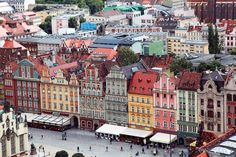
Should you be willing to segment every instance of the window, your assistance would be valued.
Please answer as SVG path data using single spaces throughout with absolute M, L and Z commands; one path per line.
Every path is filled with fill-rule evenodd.
M 201 116 L 204 116 L 204 110 L 201 110 Z
M 53 95 L 54 101 L 56 98 L 56 94 Z
M 60 110 L 63 110 L 63 104 L 61 102 L 60 106 Z
M 15 136 L 11 136 L 11 154 L 15 154 L 16 153 L 15 144 Z
M 168 112 L 164 111 L 163 116 L 166 117 L 167 117 L 167 113 Z
M 213 118 L 214 116 L 214 115 L 213 111 L 208 111 L 208 117 Z
M 143 116 L 142 121 L 143 125 L 145 122 L 145 118 Z
M 173 129 L 175 126 L 173 122 L 171 122 L 170 127 L 171 128 Z
M 62 95 L 60 93 L 59 98 L 61 101 L 62 99 Z
M 132 122 L 136 121 L 135 120 L 134 116 L 132 116 Z
M 231 125 L 231 118 L 228 118 L 228 125 Z
M 171 112 L 171 117 L 174 117 L 174 112 Z
M 139 107 L 137 107 L 137 113 L 141 112 L 139 111 Z
M 134 106 L 130 107 L 132 108 L 132 112 L 134 112 Z
M 166 98 L 166 94 L 164 94 L 164 98 Z
M 201 105 L 204 105 L 204 99 L 201 99 Z
M 231 94 L 227 94 L 227 101 L 232 101 L 232 95 Z
M 131 101 L 134 102 L 134 97 L 132 96 L 131 100 L 132 99 Z
M 217 124 L 217 131 L 220 132 L 221 132 L 221 124 Z
M 150 118 L 148 118 L 147 123 L 150 124 Z
M 57 105 L 58 104 L 54 103 L 54 109 L 57 109 Z
M 163 125 L 164 123 L 163 127 L 166 128 L 167 128 L 167 122 L 165 120 L 164 122 Z
M 173 99 L 173 95 L 171 93 L 170 98 Z
M 150 114 L 150 109 L 147 109 L 147 114 Z
M 138 98 L 137 96 L 136 101 L 139 102 L 139 97 Z
M 150 102 L 149 98 L 147 98 L 147 104 L 151 103 Z
M 142 98 L 142 103 L 144 103 L 144 98 Z
M 217 107 L 221 107 L 221 101 L 217 101 Z
M 213 109 L 214 107 L 213 103 L 213 99 L 208 99 L 207 109 L 208 108 Z
M 145 110 L 143 106 L 142 109 L 142 113 L 145 113 Z
M 24 146 L 25 148 L 24 143 L 24 135 L 20 135 L 19 137 L 20 141 L 20 151 L 24 151 Z
M 7 156 L 6 147 L 6 139 L 4 137 L 1 142 L 2 146 L 2 156 L 6 156 L 5 157 Z
M 137 117 L 137 123 L 140 123 L 140 117 Z
M 217 118 L 220 118 L 221 117 L 221 113 L 219 112 L 217 112 Z

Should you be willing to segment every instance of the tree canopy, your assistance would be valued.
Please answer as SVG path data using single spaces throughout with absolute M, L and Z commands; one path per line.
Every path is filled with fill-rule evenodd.
M 225 67 L 218 61 L 214 60 L 214 61 L 207 63 L 200 63 L 197 69 L 198 69 L 198 72 L 202 72 L 208 70 L 214 71 L 214 70 L 218 69 L 222 69 Z
M 69 156 L 67 152 L 63 150 L 59 151 L 58 151 L 55 156 L 56 157 L 68 157 Z
M 86 19 L 84 17 L 80 17 L 80 24 L 86 22 Z
M 34 12 L 46 10 L 48 8 L 44 5 L 42 6 L 38 5 L 36 6 L 32 9 Z
M 233 48 L 230 52 L 231 55 L 236 55 L 236 48 Z
M 68 23 L 69 28 L 73 28 L 77 29 L 78 23 L 76 18 L 74 17 L 70 17 Z
M 71 157 L 86 157 L 81 153 L 77 153 L 73 154 L 73 156 Z
M 178 57 L 176 57 L 170 66 L 170 69 L 172 73 L 173 71 L 175 75 L 179 73 L 180 71 L 185 70 L 190 70 L 192 67 L 192 63 L 184 58 Z
M 41 4 L 77 4 L 80 8 L 84 8 L 88 7 L 90 10 L 91 14 L 93 14 L 97 12 L 102 10 L 104 5 L 104 1 L 102 0 L 36 0 L 36 3 Z
M 45 31 L 46 33 L 51 34 L 52 33 L 52 29 L 51 22 L 52 16 L 47 16 L 44 22 L 39 25 L 39 27 Z
M 135 54 L 134 51 L 133 52 L 130 48 L 124 47 L 122 47 L 118 49 L 118 53 L 117 62 L 121 65 L 119 66 L 124 66 L 132 64 L 137 62 L 138 60 L 138 55 Z
M 219 40 L 219 36 L 217 26 L 215 26 L 215 30 L 214 32 L 213 25 L 209 25 L 208 28 L 208 35 L 209 51 L 210 54 L 219 54 L 221 50 L 222 45 L 221 44 Z

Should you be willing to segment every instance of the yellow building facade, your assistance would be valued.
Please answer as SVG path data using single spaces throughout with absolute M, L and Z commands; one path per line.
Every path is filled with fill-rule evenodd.
M 146 130 L 152 130 L 153 128 L 153 108 L 152 103 L 153 105 L 152 96 L 143 95 L 133 94 L 128 94 L 128 110 L 129 126 L 133 128 L 141 129 Z
M 146 130 L 153 130 L 154 123 L 153 102 L 153 90 L 154 84 L 158 79 L 158 74 L 155 72 L 151 72 L 149 71 L 145 72 L 139 71 L 134 73 L 129 86 L 128 95 L 128 111 L 129 127 Z
M 200 41 L 196 40 L 192 41 L 186 40 L 184 38 L 180 37 L 168 37 L 167 40 L 167 52 L 170 53 L 180 54 L 191 53 L 196 53 L 209 54 L 208 46 L 208 42 L 206 41 Z
M 48 71 L 43 71 L 43 74 L 41 78 L 41 87 L 40 85 L 41 91 L 41 102 L 42 112 L 49 113 L 57 112 L 63 115 L 68 115 L 72 116 L 74 115 L 78 115 L 79 103 L 79 91 L 77 79 L 75 74 L 71 74 L 70 77 L 69 82 L 63 74 L 63 70 L 58 70 L 55 75 L 55 76 L 51 77 L 47 72 Z

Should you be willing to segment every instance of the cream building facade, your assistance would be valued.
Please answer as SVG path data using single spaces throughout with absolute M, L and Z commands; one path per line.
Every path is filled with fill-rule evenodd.
M 193 41 L 187 40 L 181 37 L 168 37 L 167 40 L 167 52 L 170 53 L 180 54 L 189 53 L 196 53 L 209 54 L 208 45 L 209 47 L 209 45 L 207 41 Z
M 0 156 L 3 157 L 17 157 L 19 156 L 24 157 L 28 156 L 28 129 L 27 125 L 21 116 L 16 116 L 11 108 L 5 106 L 3 110 L 0 110 Z

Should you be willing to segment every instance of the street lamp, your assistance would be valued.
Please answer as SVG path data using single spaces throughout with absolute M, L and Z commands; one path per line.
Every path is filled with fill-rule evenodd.
M 170 153 L 170 157 L 172 157 L 171 142 L 171 133 L 170 135 L 170 142 L 169 140 L 170 144 L 169 142 Z M 171 127 L 171 113 L 170 115 L 170 129 Z

